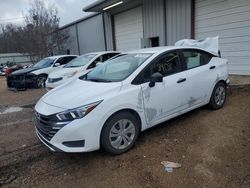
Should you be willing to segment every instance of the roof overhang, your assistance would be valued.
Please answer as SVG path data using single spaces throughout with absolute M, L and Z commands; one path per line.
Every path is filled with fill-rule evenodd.
M 82 10 L 86 12 L 103 12 L 118 6 L 120 6 L 125 3 L 129 1 L 132 1 L 130 0 L 99 0 L 83 8 Z

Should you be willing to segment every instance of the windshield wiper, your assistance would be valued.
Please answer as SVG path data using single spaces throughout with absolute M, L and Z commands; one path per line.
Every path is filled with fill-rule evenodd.
M 98 78 L 86 78 L 85 80 L 96 82 L 113 82 L 110 80 L 102 79 Z
M 73 66 L 65 66 L 65 68 L 70 68 L 77 67 L 81 67 L 79 66 L 75 66 L 71 65 Z

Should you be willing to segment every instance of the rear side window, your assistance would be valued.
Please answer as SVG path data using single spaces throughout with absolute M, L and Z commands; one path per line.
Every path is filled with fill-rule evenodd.
M 76 58 L 76 56 L 68 56 L 66 62 L 67 63 Z
M 184 50 L 182 51 L 184 64 L 186 70 L 192 69 L 196 67 L 198 67 L 206 64 L 209 63 L 209 62 L 213 56 L 213 55 L 206 52 L 205 52 L 198 50 Z

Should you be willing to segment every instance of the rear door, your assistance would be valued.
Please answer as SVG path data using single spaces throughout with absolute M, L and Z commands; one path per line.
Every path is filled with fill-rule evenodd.
M 144 70 L 139 75 L 142 80 L 141 87 L 143 95 L 144 107 L 145 114 L 147 123 L 151 126 L 157 124 L 162 121 L 163 121 L 170 116 L 182 110 L 183 110 L 183 105 L 186 103 L 187 97 L 185 90 L 186 90 L 186 85 L 185 80 L 186 74 L 183 72 L 181 72 L 180 59 L 177 51 L 172 51 L 161 55 L 154 61 Z M 161 73 L 163 76 L 163 82 L 156 83 L 154 87 L 149 87 L 149 83 L 151 75 L 157 72 Z
M 216 66 L 209 64 L 209 60 L 214 56 L 204 51 L 195 49 L 182 49 L 184 50 L 180 50 L 181 60 L 183 70 L 186 74 L 186 81 L 187 87 L 185 92 L 189 95 L 188 98 L 187 103 L 184 108 L 191 108 L 199 105 L 206 102 L 210 97 L 210 92 L 215 82 L 216 76 Z

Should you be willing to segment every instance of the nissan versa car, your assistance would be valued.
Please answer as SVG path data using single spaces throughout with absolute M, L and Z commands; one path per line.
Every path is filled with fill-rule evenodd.
M 36 131 L 39 138 L 43 143 L 53 151 L 76 152 L 86 152 L 96 150 L 101 147 L 113 154 L 120 154 L 127 151 L 132 148 L 136 141 L 140 132 L 158 124 L 194 109 L 207 104 L 213 109 L 217 109 L 222 108 L 225 102 L 227 93 L 227 87 L 229 83 L 228 76 L 227 60 L 217 57 L 218 53 L 214 53 L 201 48 L 195 47 L 175 46 L 173 47 L 162 47 L 142 49 L 121 54 L 119 57 L 109 60 L 105 63 L 97 67 L 87 74 L 64 85 L 58 87 L 44 95 L 35 106 L 36 114 Z
M 61 69 L 56 70 L 50 73 L 47 80 L 46 81 L 46 86 L 49 90 L 50 89 L 54 88 L 72 79 L 76 76 L 79 75 L 83 75 L 87 73 L 96 66 L 97 63 L 101 63 L 112 57 L 113 57 L 119 54 L 119 52 L 110 51 L 106 51 L 104 52 L 96 52 L 85 54 L 71 61 L 67 64 Z
M 63 65 L 64 65 L 73 59 L 77 57 L 76 55 L 61 55 L 59 56 L 53 56 L 45 58 L 41 60 L 37 63 L 35 64 L 31 67 L 19 70 L 12 73 L 7 77 L 7 86 L 10 88 L 20 88 L 38 87 L 43 87 L 45 86 L 45 82 L 49 73 L 54 70 L 59 68 Z

